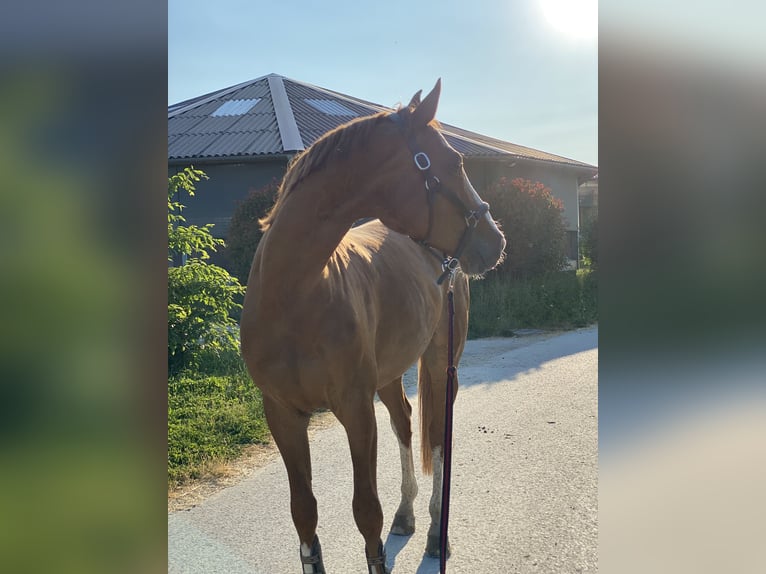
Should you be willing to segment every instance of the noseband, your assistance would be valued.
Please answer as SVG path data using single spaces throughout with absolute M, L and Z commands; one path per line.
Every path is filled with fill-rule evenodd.
M 427 248 L 436 255 L 434 248 L 429 244 L 433 223 L 433 210 L 435 194 L 439 194 L 453 204 L 464 218 L 466 227 L 453 254 L 443 253 L 442 265 L 443 273 L 437 280 L 437 284 L 441 284 L 448 276 L 452 276 L 459 266 L 459 259 L 472 237 L 481 217 L 489 211 L 489 206 L 486 202 L 482 202 L 478 209 L 469 209 L 453 190 L 442 184 L 441 180 L 431 172 L 431 162 L 429 156 L 424 152 L 420 150 L 412 134 L 407 131 L 406 120 L 397 113 L 393 113 L 389 117 L 401 130 L 405 136 L 409 148 L 413 155 L 413 160 L 417 168 L 423 174 L 429 212 L 427 232 L 423 239 L 412 239 Z

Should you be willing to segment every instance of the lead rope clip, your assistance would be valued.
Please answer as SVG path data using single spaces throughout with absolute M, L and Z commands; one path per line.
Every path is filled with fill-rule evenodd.
M 443 260 L 442 265 L 443 272 L 441 276 L 437 279 L 437 284 L 441 285 L 448 276 L 450 280 L 448 285 L 451 292 L 454 284 L 454 278 L 457 270 L 459 266 L 459 260 L 448 256 Z

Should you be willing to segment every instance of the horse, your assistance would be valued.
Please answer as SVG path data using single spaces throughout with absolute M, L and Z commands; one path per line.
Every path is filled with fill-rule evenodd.
M 419 90 L 406 107 L 356 119 L 327 133 L 290 162 L 271 211 L 259 222 L 264 232 L 253 258 L 241 315 L 241 352 L 254 384 L 261 389 L 266 419 L 288 473 L 292 517 L 298 539 L 303 574 L 326 574 L 317 534 L 317 503 L 313 493 L 307 422 L 317 409 L 330 409 L 346 430 L 353 464 L 353 516 L 364 541 L 369 574 L 389 574 L 382 539 L 383 517 L 376 484 L 377 430 L 374 406 L 375 392 L 388 410 L 400 450 L 402 470 L 401 501 L 390 528 L 393 534 L 408 536 L 416 529 L 413 502 L 417 492 L 412 450 L 411 407 L 403 388 L 402 375 L 417 360 L 423 473 L 434 475 L 426 553 L 438 557 L 442 477 L 446 383 L 444 379 L 448 341 L 447 290 L 453 288 L 454 306 L 455 359 L 459 361 L 467 334 L 469 303 L 468 276 L 482 274 L 501 262 L 506 240 L 466 175 L 461 157 L 441 135 L 435 116 L 441 89 L 441 79 L 421 103 Z M 355 227 L 365 217 L 373 220 Z

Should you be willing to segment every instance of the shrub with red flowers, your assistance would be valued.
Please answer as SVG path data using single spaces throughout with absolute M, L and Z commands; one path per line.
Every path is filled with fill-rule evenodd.
M 499 221 L 507 241 L 505 261 L 494 273 L 515 278 L 528 278 L 562 270 L 566 264 L 566 229 L 563 217 L 563 203 L 553 196 L 550 189 L 540 183 L 521 178 L 508 179 L 502 178 L 484 192 L 483 197 L 491 206 L 491 212 L 494 218 Z

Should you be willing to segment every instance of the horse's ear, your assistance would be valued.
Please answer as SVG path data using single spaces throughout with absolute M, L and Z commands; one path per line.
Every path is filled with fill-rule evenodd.
M 421 102 L 421 96 L 422 90 L 418 90 L 413 96 L 410 102 L 407 107 L 412 108 L 414 108 L 418 106 Z
M 435 116 L 441 89 L 441 79 L 438 79 L 435 86 L 422 102 L 416 108 L 412 115 L 413 121 L 413 125 L 417 127 L 421 127 L 426 125 L 433 120 Z

